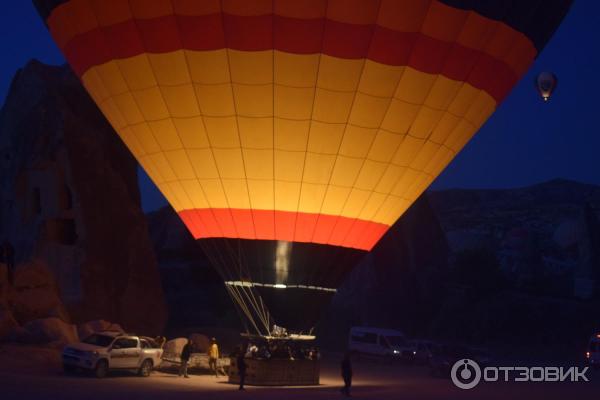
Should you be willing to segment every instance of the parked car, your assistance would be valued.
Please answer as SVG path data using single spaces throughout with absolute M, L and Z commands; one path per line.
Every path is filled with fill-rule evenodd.
M 442 345 L 435 349 L 432 356 L 429 361 L 429 367 L 431 375 L 435 377 L 449 377 L 452 367 L 458 360 L 472 357 L 470 350 L 466 347 L 453 345 Z
M 351 352 L 361 354 L 384 357 L 390 360 L 399 360 L 407 362 L 413 362 L 416 350 L 411 346 L 403 333 L 396 330 L 368 327 L 352 327 L 350 331 L 348 347 Z
M 422 365 L 427 365 L 439 346 L 440 345 L 432 341 L 426 340 L 413 340 L 410 342 L 415 352 L 414 359 L 414 363 Z
M 474 361 L 481 367 L 489 366 L 491 362 L 491 357 L 486 350 L 479 348 L 475 348 L 459 345 L 451 345 L 445 344 L 433 347 L 433 352 L 428 364 L 432 376 L 441 377 L 450 377 L 450 373 L 453 366 L 457 361 L 464 359 L 470 359 Z
M 129 370 L 137 372 L 141 376 L 148 377 L 152 370 L 160 365 L 163 350 L 150 338 L 128 335 L 118 332 L 106 331 L 93 334 L 82 341 L 65 347 L 62 356 L 64 372 L 72 372 L 78 369 L 93 371 L 96 377 L 103 378 L 112 370 Z
M 586 353 L 586 359 L 589 365 L 595 368 L 600 368 L 600 333 L 591 337 L 589 341 L 588 346 Z

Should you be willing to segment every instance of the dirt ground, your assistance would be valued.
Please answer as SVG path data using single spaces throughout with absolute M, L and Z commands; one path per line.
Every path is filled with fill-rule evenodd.
M 312 387 L 288 387 L 284 388 L 250 387 L 244 392 L 239 392 L 235 385 L 228 384 L 226 377 L 217 378 L 209 375 L 192 375 L 190 379 L 180 378 L 173 374 L 155 371 L 149 378 L 141 378 L 129 373 L 118 373 L 102 380 L 84 375 L 65 375 L 61 370 L 58 350 L 19 346 L 1 346 L 0 351 L 0 399 L 84 399 L 88 400 L 103 399 L 193 399 L 204 398 L 213 400 L 226 399 L 325 399 L 340 398 L 339 354 L 326 354 L 322 362 L 321 385 Z M 587 374 L 591 382 L 541 383 L 482 383 L 472 390 L 460 390 L 453 385 L 450 379 L 432 378 L 425 367 L 413 366 L 390 365 L 371 360 L 354 361 L 354 376 L 352 397 L 363 399 L 503 399 L 563 399 L 571 397 L 577 399 L 597 399 L 600 394 L 600 373 L 596 370 Z

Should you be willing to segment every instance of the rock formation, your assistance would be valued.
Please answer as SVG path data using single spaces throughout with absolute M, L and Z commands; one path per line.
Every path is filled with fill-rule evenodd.
M 600 297 L 600 221 L 592 208 L 589 204 L 585 204 L 582 208 L 580 216 L 578 220 L 578 248 L 579 258 L 574 275 L 574 293 L 576 297 L 583 298 Z
M 62 346 L 65 344 L 76 342 L 79 340 L 77 329 L 74 325 L 66 323 L 58 318 L 44 318 L 31 321 L 25 324 L 24 328 L 27 332 L 28 338 L 30 343 L 54 343 L 58 346 Z
M 439 297 L 442 274 L 447 271 L 449 250 L 444 233 L 436 216 L 429 204 L 427 196 L 423 194 L 392 227 L 368 255 L 355 268 L 338 291 L 332 302 L 332 306 L 324 320 L 323 328 L 334 331 L 327 334 L 336 337 L 344 336 L 351 325 L 366 325 L 399 328 L 410 334 L 420 334 L 428 329 L 428 321 L 439 309 Z
M 202 326 L 236 327 L 240 324 L 239 317 L 230 298 L 225 289 L 222 279 L 203 252 L 201 247 L 193 238 L 179 217 L 169 205 L 147 215 L 150 234 L 159 262 L 160 271 L 165 295 L 169 310 L 169 329 L 173 332 L 179 334 L 192 328 Z
M 428 192 L 428 197 L 446 233 L 453 255 L 465 250 L 486 249 L 496 254 L 502 270 L 519 290 L 534 290 L 539 294 L 568 297 L 590 298 L 600 294 L 597 288 L 600 284 L 600 257 L 597 253 L 600 225 L 597 221 L 600 210 L 600 186 L 561 179 L 556 179 L 530 186 L 512 189 L 458 189 Z
M 0 310 L 0 338 L 4 338 L 9 336 L 19 325 L 18 324 L 12 315 L 12 314 L 8 308 L 2 307 Z
M 66 310 L 60 297 L 60 292 L 53 274 L 42 260 L 37 259 L 20 265 L 16 273 L 9 297 L 9 303 L 15 318 L 19 323 L 24 323 L 37 319 L 48 317 L 58 317 L 66 322 L 70 322 L 70 318 Z
M 16 73 L 5 103 L 0 113 L 0 183 L 0 238 L 10 240 L 15 247 L 17 265 L 17 297 L 22 305 L 32 300 L 33 292 L 18 292 L 20 270 L 28 270 L 24 265 L 35 259 L 45 264 L 56 285 L 59 301 L 51 301 L 64 304 L 74 322 L 96 319 L 106 319 L 120 323 L 127 329 L 150 334 L 160 333 L 166 321 L 166 309 L 155 255 L 148 236 L 146 221 L 140 206 L 140 197 L 137 185 L 137 163 L 104 118 L 68 67 L 47 66 L 36 61 L 32 61 Z M 25 315 L 28 310 L 15 310 L 15 316 L 22 324 L 33 318 L 52 316 L 67 318 L 59 312 L 42 316 Z M 31 283 L 36 279 L 32 274 L 26 280 Z
M 115 324 L 108 321 L 102 320 L 95 320 L 93 321 L 89 321 L 78 325 L 77 330 L 78 336 L 83 339 L 97 332 L 108 331 L 121 332 L 125 332 L 119 324 Z

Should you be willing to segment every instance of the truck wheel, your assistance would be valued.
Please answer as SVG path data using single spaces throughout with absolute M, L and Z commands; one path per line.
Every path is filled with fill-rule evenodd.
M 139 370 L 139 375 L 143 377 L 148 377 L 152 371 L 153 368 L 153 364 L 151 360 L 147 359 L 142 363 L 142 364 Z
M 96 365 L 95 370 L 95 376 L 100 379 L 105 377 L 108 373 L 108 364 L 106 360 L 99 360 Z

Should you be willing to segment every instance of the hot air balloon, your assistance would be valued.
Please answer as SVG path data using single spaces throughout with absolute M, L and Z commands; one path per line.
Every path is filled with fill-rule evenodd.
M 504 99 L 547 42 L 570 7 L 571 1 L 367 0 L 33 0 L 38 11 L 74 71 L 120 137 L 169 202 L 221 274 L 250 332 L 271 336 L 275 324 L 294 332 L 310 332 L 322 310 L 354 263 L 368 252 L 458 153 Z
M 558 81 L 557 77 L 553 73 L 549 72 L 540 72 L 536 77 L 535 82 L 535 86 L 539 94 L 543 99 L 544 101 L 548 101 L 552 94 L 556 88 Z

